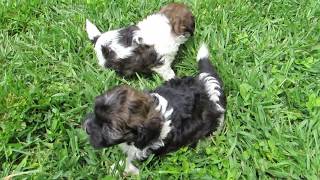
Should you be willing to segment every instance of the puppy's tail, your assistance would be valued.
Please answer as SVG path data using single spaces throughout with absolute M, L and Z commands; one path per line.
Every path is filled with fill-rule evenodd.
M 215 104 L 216 108 L 216 110 L 222 113 L 224 113 L 225 112 L 226 100 L 222 86 L 222 82 L 214 66 L 211 64 L 209 51 L 206 45 L 203 43 L 200 47 L 198 51 L 197 58 L 198 66 L 200 73 L 198 77 L 200 81 L 204 86 L 211 101 Z
M 226 99 L 222 86 L 222 82 L 214 66 L 211 64 L 209 56 L 209 51 L 206 45 L 204 44 L 203 43 L 198 51 L 197 58 L 198 66 L 200 73 L 198 76 L 198 79 L 205 89 L 210 101 L 211 101 L 214 109 L 213 110 L 217 116 L 216 128 L 214 133 L 213 134 L 219 133 L 223 127 L 224 123 L 224 117 L 226 106 Z
M 207 44 L 202 43 L 198 51 L 197 58 L 198 66 L 200 73 L 206 72 L 207 73 L 214 73 L 216 72 L 214 68 L 210 62 L 210 54 L 208 49 L 206 45 Z

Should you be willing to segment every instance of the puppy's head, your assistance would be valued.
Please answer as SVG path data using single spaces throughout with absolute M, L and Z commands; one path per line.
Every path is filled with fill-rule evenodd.
M 180 35 L 188 36 L 193 35 L 195 27 L 195 21 L 194 17 L 192 13 L 186 5 L 179 3 L 172 3 L 163 7 L 159 12 L 167 16 L 172 26 L 172 28 L 175 34 Z
M 142 148 L 158 138 L 160 134 L 160 131 L 163 120 L 159 112 L 155 110 L 154 100 L 150 95 L 133 89 L 127 86 L 119 86 L 97 97 L 95 101 L 94 113 L 90 114 L 85 121 L 84 126 L 85 129 L 90 138 L 90 143 L 96 148 L 108 147 L 114 145 L 125 142 L 134 144 L 137 148 Z

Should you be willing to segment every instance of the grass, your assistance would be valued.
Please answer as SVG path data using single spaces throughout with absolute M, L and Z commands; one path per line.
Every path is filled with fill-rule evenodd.
M 197 74 L 197 68 L 195 62 L 196 51 L 201 41 L 206 42 L 210 47 L 213 62 L 217 67 L 225 83 L 225 87 L 228 98 L 228 111 L 226 115 L 226 126 L 222 134 L 202 141 L 195 149 L 184 148 L 161 158 L 153 157 L 140 164 L 141 172 L 141 179 L 276 179 L 284 178 L 295 179 L 320 179 L 320 36 L 320 2 L 316 0 L 306 0 L 302 1 L 290 0 L 257 1 L 249 0 L 203 0 L 191 1 L 185 2 L 191 6 L 196 18 L 196 33 L 179 52 L 174 69 L 179 76 Z M 125 79 L 118 76 L 112 71 L 101 69 L 98 65 L 92 46 L 86 36 L 84 22 L 87 17 L 104 30 L 121 27 L 137 21 L 157 10 L 169 1 L 124 0 L 110 1 L 103 0 L 71 1 L 47 1 L 35 0 L 5 1 L 0 2 L 0 141 L 0 177 L 12 176 L 16 179 L 112 179 L 122 178 L 123 167 L 117 163 L 124 158 L 118 147 L 102 150 L 94 150 L 89 144 L 81 125 L 84 115 L 91 110 L 94 97 L 107 89 L 119 84 L 126 83 L 141 89 L 151 89 L 161 84 L 162 80 L 155 74 L 149 77 L 141 76 L 131 79 Z M 115 170 L 109 167 L 116 163 Z

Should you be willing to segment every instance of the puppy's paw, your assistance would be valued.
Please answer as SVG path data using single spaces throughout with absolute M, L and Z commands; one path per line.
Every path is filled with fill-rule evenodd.
M 128 164 L 128 167 L 127 165 L 124 171 L 124 173 L 126 176 L 131 175 L 138 176 L 139 174 L 139 169 L 132 164 Z
M 170 68 L 172 67 L 162 66 L 159 68 L 153 68 L 152 70 L 159 74 L 165 81 L 167 81 L 171 79 L 175 78 L 175 74 L 173 70 Z

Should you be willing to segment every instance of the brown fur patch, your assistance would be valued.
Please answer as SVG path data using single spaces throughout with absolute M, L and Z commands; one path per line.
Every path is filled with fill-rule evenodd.
M 193 34 L 195 27 L 195 22 L 194 17 L 192 13 L 186 5 L 179 3 L 171 3 L 171 4 L 164 6 L 159 12 L 165 15 L 169 18 L 171 25 L 172 23 L 172 28 L 175 34 L 180 35 L 186 35 L 188 34 L 193 35 Z
M 155 110 L 155 105 L 151 96 L 145 93 L 136 90 L 128 86 L 121 85 L 110 90 L 104 94 L 96 98 L 95 109 L 95 113 L 98 118 L 99 119 L 110 124 L 119 130 L 124 130 L 128 128 L 135 128 L 143 126 L 149 124 L 152 119 L 161 117 L 160 112 Z M 157 126 L 155 127 L 160 128 L 161 124 L 161 120 L 157 123 L 152 123 L 152 126 Z

